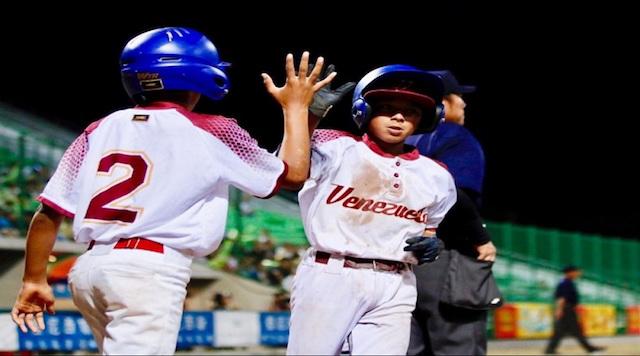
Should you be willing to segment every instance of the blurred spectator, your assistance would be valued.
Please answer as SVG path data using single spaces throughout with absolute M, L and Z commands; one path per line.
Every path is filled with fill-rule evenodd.
M 20 228 L 24 229 L 28 226 L 29 220 L 39 207 L 39 204 L 36 199 L 50 175 L 49 169 L 37 162 L 28 162 L 21 166 L 15 159 L 6 159 L 0 166 L 0 236 L 9 237 L 16 237 L 22 235 L 25 231 L 19 231 Z
M 213 297 L 213 310 L 233 310 L 238 309 L 233 301 L 233 295 L 229 292 L 216 292 Z
M 581 269 L 570 264 L 563 269 L 564 274 L 564 278 L 558 285 L 555 292 L 555 308 L 554 312 L 555 320 L 553 334 L 545 351 L 546 354 L 556 354 L 556 349 L 564 336 L 567 334 L 574 336 L 580 344 L 587 352 L 591 353 L 604 350 L 604 347 L 596 346 L 590 344 L 584 335 L 578 320 L 576 309 L 579 303 L 579 293 L 573 281 L 581 276 Z
M 263 228 L 260 233 L 253 248 L 252 253 L 257 259 L 261 261 L 266 259 L 270 260 L 274 260 L 274 254 L 275 248 L 272 237 L 267 229 Z
M 252 197 L 251 195 L 244 192 L 242 192 L 241 199 L 241 200 L 239 204 L 240 211 L 243 216 L 247 216 L 252 215 L 254 211 L 250 201 Z
M 274 296 L 273 301 L 269 309 L 269 311 L 289 311 L 290 309 L 290 296 L 288 292 L 284 290 L 281 290 L 274 294 Z
M 239 262 L 238 270 L 238 274 L 243 277 L 255 280 L 260 280 L 260 274 L 261 270 L 260 268 L 260 264 L 256 257 L 252 255 L 248 255 L 242 257 Z

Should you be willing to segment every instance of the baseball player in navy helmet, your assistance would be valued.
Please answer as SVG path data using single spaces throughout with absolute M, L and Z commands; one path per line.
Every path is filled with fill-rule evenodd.
M 409 65 L 389 65 L 374 70 L 363 77 L 355 87 L 352 103 L 352 118 L 362 132 L 361 136 L 334 130 L 315 130 L 312 140 L 311 168 L 309 176 L 298 195 L 305 231 L 311 246 L 297 269 L 292 287 L 290 332 L 287 354 L 331 355 L 346 351 L 352 354 L 404 354 L 408 347 L 411 315 L 416 299 L 415 277 L 411 265 L 433 262 L 438 257 L 438 244 L 432 233 L 456 199 L 454 181 L 443 166 L 419 154 L 417 150 L 404 144 L 405 139 L 413 133 L 432 131 L 439 121 L 443 86 L 439 77 Z

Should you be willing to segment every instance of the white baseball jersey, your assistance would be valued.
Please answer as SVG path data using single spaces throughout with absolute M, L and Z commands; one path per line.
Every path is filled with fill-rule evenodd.
M 229 185 L 233 185 L 256 196 L 265 197 L 275 193 L 279 186 L 279 179 L 286 173 L 286 165 L 277 157 L 258 147 L 256 141 L 232 119 L 193 113 L 175 104 L 163 102 L 146 107 L 118 111 L 91 125 L 79 136 L 67 150 L 39 199 L 43 203 L 74 219 L 73 227 L 77 241 L 86 243 L 94 240 L 104 243 L 114 242 L 121 238 L 144 237 L 194 256 L 207 255 L 216 249 L 222 240 L 227 216 Z
M 306 234 L 313 248 L 321 251 L 365 258 L 376 258 L 416 263 L 415 259 L 410 252 L 402 251 L 409 237 L 422 235 L 425 229 L 435 229 L 456 200 L 454 180 L 445 168 L 436 162 L 419 154 L 417 150 L 397 156 L 387 154 L 365 135 L 361 137 L 355 137 L 345 132 L 330 130 L 316 130 L 312 140 L 312 163 L 310 177 L 298 195 Z

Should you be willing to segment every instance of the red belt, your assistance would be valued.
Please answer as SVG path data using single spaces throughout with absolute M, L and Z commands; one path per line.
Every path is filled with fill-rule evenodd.
M 408 268 L 407 264 L 402 262 L 378 259 L 371 259 L 348 256 L 344 256 L 344 262 L 343 266 L 349 268 L 367 268 L 379 271 L 392 272 L 397 272 L 399 273 Z M 331 254 L 323 251 L 317 251 L 316 253 L 315 262 L 323 264 L 327 264 L 330 258 Z
M 131 238 L 122 238 L 115 244 L 114 249 L 140 249 L 160 253 L 164 253 L 164 248 L 163 244 L 153 241 L 147 239 L 142 237 L 135 237 Z M 91 250 L 95 244 L 95 241 L 91 241 L 87 250 Z

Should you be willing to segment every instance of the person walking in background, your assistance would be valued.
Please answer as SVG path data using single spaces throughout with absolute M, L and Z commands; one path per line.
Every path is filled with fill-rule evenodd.
M 582 347 L 588 352 L 592 353 L 605 350 L 605 347 L 597 346 L 592 345 L 586 338 L 578 321 L 576 309 L 579 304 L 579 294 L 574 281 L 581 276 L 582 271 L 577 266 L 569 265 L 563 269 L 564 275 L 564 279 L 557 285 L 554 296 L 555 300 L 554 319 L 554 329 L 553 334 L 545 351 L 546 354 L 556 354 L 556 350 L 564 336 L 568 334 L 574 336 Z
M 470 278 L 476 280 L 485 278 L 485 274 L 491 272 L 486 264 L 492 264 L 496 257 L 496 250 L 486 229 L 479 212 L 485 168 L 484 154 L 481 145 L 471 132 L 464 127 L 466 103 L 461 96 L 475 91 L 475 86 L 460 85 L 455 77 L 450 71 L 431 71 L 442 79 L 444 84 L 444 94 L 442 102 L 444 107 L 443 119 L 434 132 L 411 136 L 406 142 L 415 145 L 421 154 L 441 162 L 445 165 L 455 180 L 458 199 L 456 203 L 447 214 L 435 233 L 444 242 L 445 248 L 438 260 L 428 266 L 416 266 L 414 270 L 417 278 L 418 299 L 412 320 L 411 340 L 407 353 L 411 355 L 438 355 L 445 354 L 468 355 L 486 355 L 487 344 L 486 327 L 487 309 L 495 307 L 482 301 L 464 307 L 443 303 L 441 299 L 450 267 L 462 272 L 463 268 L 451 265 L 462 263 L 462 257 L 452 255 L 458 253 L 481 261 L 481 263 L 473 263 Z M 455 286 L 469 290 L 475 288 L 472 284 Z

